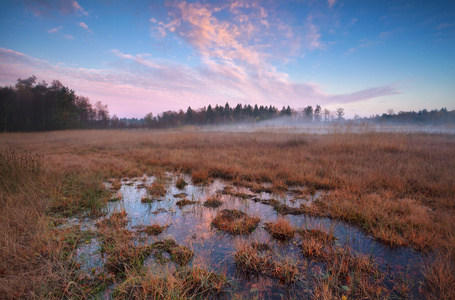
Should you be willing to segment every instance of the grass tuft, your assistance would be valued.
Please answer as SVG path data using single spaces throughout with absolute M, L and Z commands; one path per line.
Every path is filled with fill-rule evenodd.
M 177 244 L 174 240 L 170 239 L 165 240 L 156 242 L 151 245 L 155 259 L 160 262 L 166 262 L 167 260 L 163 255 L 163 253 L 169 253 L 171 261 L 180 265 L 185 265 L 189 263 L 192 258 L 194 254 L 192 250 L 185 246 L 181 246 Z
M 188 184 L 183 178 L 179 178 L 176 183 L 176 187 L 181 190 L 185 188 Z
M 176 205 L 180 208 L 181 208 L 188 205 L 192 205 L 198 203 L 197 201 L 194 201 L 186 199 L 183 199 L 178 201 L 177 200 Z
M 236 247 L 236 251 L 234 255 L 234 259 L 237 267 L 244 272 L 268 276 L 277 278 L 284 283 L 289 283 L 297 281 L 300 278 L 301 274 L 297 266 L 297 262 L 293 261 L 288 258 L 277 259 L 270 247 L 265 244 L 254 243 L 250 245 L 243 243 Z
M 221 230 L 235 235 L 242 234 L 246 234 L 250 233 L 256 229 L 261 219 L 257 217 L 250 217 L 245 213 L 238 210 L 225 209 L 220 211 L 212 221 L 211 224 L 217 228 Z
M 166 190 L 163 183 L 156 181 L 150 186 L 147 186 L 146 188 L 149 193 L 152 197 L 164 197 L 166 194 Z
M 265 228 L 267 232 L 271 234 L 274 238 L 282 240 L 288 240 L 293 239 L 296 231 L 294 227 L 291 225 L 287 219 L 280 217 L 275 222 L 271 222 L 265 223 Z
M 209 183 L 210 179 L 210 177 L 208 171 L 204 170 L 199 170 L 201 171 L 196 171 L 192 173 L 192 177 L 191 179 L 194 184 L 205 184 Z
M 206 207 L 215 208 L 221 207 L 220 206 L 224 203 L 219 199 L 221 198 L 219 194 L 216 194 L 216 195 L 208 197 L 204 203 L 203 205 Z

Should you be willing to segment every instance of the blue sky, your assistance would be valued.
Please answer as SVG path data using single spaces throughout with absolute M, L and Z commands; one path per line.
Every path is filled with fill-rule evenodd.
M 382 114 L 388 110 L 401 111 L 441 108 L 455 109 L 455 1 L 386 1 L 295 0 L 281 1 L 238 0 L 224 1 L 115 1 L 34 0 L 14 1 L 2 1 L 0 15 L 0 85 L 14 85 L 17 79 L 33 75 L 48 82 L 58 79 L 81 95 L 108 104 L 111 113 L 121 117 L 142 117 L 147 113 L 207 106 L 243 103 L 300 108 L 317 104 L 332 110 L 343 106 L 348 116 Z

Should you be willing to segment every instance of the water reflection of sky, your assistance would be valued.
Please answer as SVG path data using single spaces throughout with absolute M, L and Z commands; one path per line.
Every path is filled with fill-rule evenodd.
M 293 241 L 283 242 L 273 240 L 263 227 L 264 223 L 276 220 L 277 214 L 272 206 L 246 199 L 220 193 L 227 184 L 220 180 L 214 180 L 211 184 L 197 186 L 190 184 L 179 190 L 175 185 L 178 177 L 167 173 L 165 184 L 167 193 L 165 197 L 151 203 L 142 203 L 140 199 L 149 195 L 144 185 L 151 185 L 157 178 L 151 177 L 122 181 L 122 186 L 117 194 L 121 200 L 108 204 L 106 217 L 115 212 L 126 210 L 129 220 L 128 229 L 135 230 L 137 226 L 154 224 L 169 225 L 164 232 L 157 236 L 149 238 L 148 244 L 160 239 L 173 238 L 178 244 L 190 247 L 196 253 L 193 262 L 202 261 L 214 271 L 221 272 L 234 280 L 235 284 L 239 289 L 251 292 L 253 296 L 277 298 L 284 296 L 291 296 L 289 288 L 270 278 L 254 277 L 239 273 L 235 266 L 233 256 L 237 243 L 254 241 L 267 243 L 271 246 L 278 257 L 302 263 L 306 260 L 299 251 L 300 237 L 296 236 Z M 341 221 L 304 215 L 287 215 L 286 217 L 296 228 L 323 229 L 333 231 L 340 245 L 348 244 L 355 252 L 372 255 L 384 271 L 390 266 L 393 270 L 404 271 L 413 276 L 416 282 L 422 280 L 419 267 L 423 258 L 421 254 L 404 247 L 392 249 L 378 242 L 358 228 Z M 210 223 L 219 209 L 239 209 L 250 215 L 259 217 L 261 221 L 257 229 L 248 236 L 233 236 L 213 228 Z M 318 190 L 315 195 L 296 199 L 295 194 L 289 192 L 276 195 L 263 192 L 256 194 L 245 188 L 231 187 L 234 193 L 252 194 L 261 199 L 276 199 L 292 207 L 299 207 L 301 203 L 307 205 L 323 194 Z M 85 245 L 79 249 L 79 253 L 87 262 L 89 267 L 101 267 L 104 259 L 100 256 L 98 243 L 95 238 L 92 243 Z M 207 198 L 219 193 L 224 205 L 216 209 L 207 208 L 202 205 Z M 172 195 L 183 193 L 187 193 L 187 198 L 198 203 L 179 208 L 175 203 L 180 199 Z M 184 175 L 186 182 L 191 182 L 189 176 Z

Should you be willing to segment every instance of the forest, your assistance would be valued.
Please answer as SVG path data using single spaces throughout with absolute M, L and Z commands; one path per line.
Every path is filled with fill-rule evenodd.
M 188 107 L 186 111 L 165 111 L 155 116 L 150 112 L 142 118 L 120 118 L 115 115 L 110 116 L 108 106 L 99 101 L 92 104 L 88 97 L 77 95 L 75 91 L 65 86 L 58 80 L 53 80 L 50 85 L 44 81 L 37 82 L 37 76 L 32 76 L 26 79 L 19 78 L 14 86 L 8 86 L 0 87 L 0 132 L 26 132 L 80 129 L 110 129 L 133 128 L 172 128 L 190 125 L 215 125 L 257 122 L 280 117 L 290 117 L 303 123 L 336 122 L 343 122 L 345 113 L 342 107 L 332 111 L 319 105 L 300 108 L 283 107 L 280 109 L 272 105 L 268 106 L 245 104 L 238 104 L 232 108 L 227 102 L 224 106 L 214 105 L 196 109 Z M 356 114 L 352 121 L 403 125 L 409 124 L 420 125 L 432 125 L 455 124 L 455 110 L 449 111 L 444 107 L 439 110 L 425 110 L 395 113 L 391 109 L 386 113 L 362 118 Z

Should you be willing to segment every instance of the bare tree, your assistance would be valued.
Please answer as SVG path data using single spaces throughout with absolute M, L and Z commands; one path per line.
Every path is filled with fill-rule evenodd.
M 325 108 L 323 112 L 324 118 L 324 122 L 328 122 L 330 119 L 331 115 L 331 111 L 329 109 Z
M 344 108 L 340 108 L 342 107 L 338 108 L 337 108 L 335 113 L 337 117 L 338 120 L 342 120 L 345 118 L 343 117 L 345 113 L 344 112 Z

